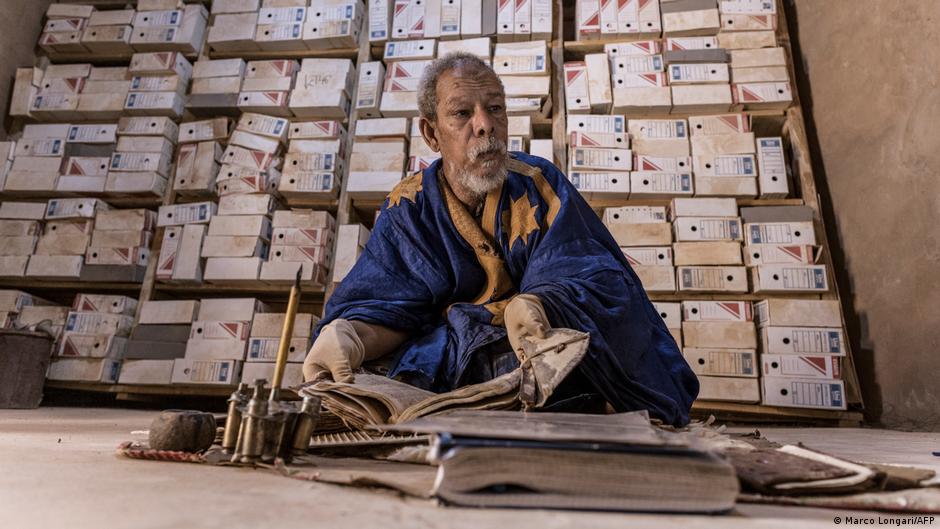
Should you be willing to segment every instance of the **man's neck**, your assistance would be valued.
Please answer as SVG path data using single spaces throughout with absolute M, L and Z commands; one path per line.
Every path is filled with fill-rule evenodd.
M 465 207 L 470 214 L 475 216 L 478 209 L 483 202 L 485 195 L 479 195 L 470 191 L 458 181 L 450 176 L 446 170 L 442 167 L 445 179 L 457 198 Z

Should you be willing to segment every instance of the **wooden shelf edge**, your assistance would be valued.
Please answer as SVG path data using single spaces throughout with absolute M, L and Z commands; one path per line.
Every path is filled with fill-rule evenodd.
M 693 414 L 701 415 L 706 413 L 715 415 L 722 420 L 732 418 L 745 420 L 752 419 L 774 422 L 829 421 L 843 423 L 860 423 L 864 420 L 861 412 L 852 410 L 843 411 L 835 410 L 824 410 L 805 408 L 794 408 L 741 403 L 713 401 L 706 401 L 702 400 L 694 403 L 692 408 Z
M 236 386 L 210 386 L 188 385 L 138 385 L 64 381 L 47 380 L 44 388 L 63 390 L 80 391 L 100 393 L 113 393 L 162 396 L 189 396 L 212 397 L 228 397 Z
M 239 51 L 209 51 L 208 55 L 210 59 L 222 59 L 241 58 L 247 61 L 254 60 L 284 60 L 295 59 L 300 60 L 310 58 L 347 58 L 355 61 L 359 54 L 359 48 L 341 48 L 339 49 L 317 50 L 302 49 L 304 50 L 261 50 Z

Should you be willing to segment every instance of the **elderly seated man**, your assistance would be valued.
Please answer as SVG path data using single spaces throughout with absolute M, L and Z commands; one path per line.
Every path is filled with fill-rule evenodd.
M 303 368 L 306 381 L 331 376 L 334 380 L 351 382 L 362 363 L 388 356 L 390 377 L 438 393 L 491 379 L 517 368 L 522 339 L 541 336 L 556 326 L 590 333 L 588 353 L 554 393 L 548 407 L 567 411 L 644 410 L 665 423 L 680 426 L 688 422 L 691 405 L 698 392 L 698 382 L 615 241 L 567 178 L 550 161 L 519 152 L 507 152 L 508 128 L 504 87 L 492 69 L 471 54 L 454 53 L 434 61 L 425 71 L 419 89 L 420 130 L 429 147 L 442 156 L 427 169 L 403 179 L 387 198 L 362 256 L 330 298 Z

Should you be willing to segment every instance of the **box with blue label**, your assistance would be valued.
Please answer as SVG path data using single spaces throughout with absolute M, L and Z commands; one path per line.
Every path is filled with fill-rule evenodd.
M 113 383 L 117 382 L 122 360 L 110 358 L 54 358 L 51 362 L 47 376 L 49 380 L 91 382 Z
M 823 354 L 845 356 L 847 346 L 842 329 L 835 327 L 773 327 L 765 326 L 760 328 L 761 351 L 765 354 Z
M 824 292 L 829 291 L 826 267 L 822 265 L 768 265 L 755 266 L 749 269 L 751 280 L 752 292 L 757 293 L 782 292 Z
M 172 384 L 229 386 L 237 384 L 241 377 L 242 362 L 235 360 L 195 360 L 187 358 L 173 360 Z
M 772 377 L 762 377 L 762 401 L 763 405 L 789 407 L 838 410 L 846 410 L 845 386 L 841 380 L 822 380 L 802 378 Z
M 766 377 L 787 377 L 829 379 L 841 379 L 841 357 L 836 355 L 820 354 L 792 355 L 761 354 L 761 374 Z
M 757 352 L 752 349 L 693 348 L 683 348 L 682 353 L 691 368 L 697 375 L 754 378 L 758 377 Z

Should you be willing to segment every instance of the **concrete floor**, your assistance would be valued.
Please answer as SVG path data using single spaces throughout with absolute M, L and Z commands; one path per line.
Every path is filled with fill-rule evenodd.
M 3 527 L 32 528 L 211 528 L 260 527 L 267 524 L 278 529 L 323 527 L 447 528 L 512 527 L 622 527 L 682 526 L 686 529 L 706 527 L 792 527 L 797 519 L 802 527 L 832 527 L 832 518 L 846 512 L 803 508 L 741 505 L 733 515 L 719 517 L 634 515 L 548 511 L 485 510 L 441 508 L 427 501 L 403 499 L 393 494 L 315 483 L 300 482 L 253 470 L 128 460 L 114 455 L 118 442 L 136 438 L 130 432 L 147 428 L 154 415 L 154 411 L 50 407 L 31 411 L 0 410 L 0 517 Z M 803 441 L 809 446 L 865 461 L 915 464 L 940 470 L 940 458 L 931 456 L 931 450 L 940 450 L 940 433 L 908 433 L 855 429 L 760 429 L 768 438 L 785 442 Z

